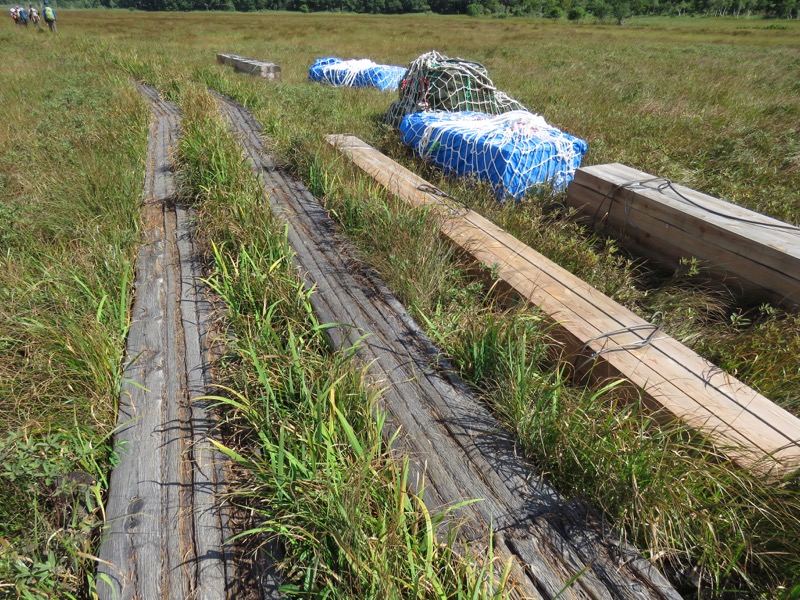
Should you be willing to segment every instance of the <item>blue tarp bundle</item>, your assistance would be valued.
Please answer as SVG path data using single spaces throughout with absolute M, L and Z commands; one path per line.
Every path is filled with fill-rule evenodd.
M 393 91 L 397 89 L 407 70 L 405 67 L 377 64 L 367 59 L 344 60 L 334 57 L 318 58 L 309 69 L 309 80 L 326 83 L 336 86 L 359 87 L 376 87 L 383 91 Z
M 573 177 L 587 149 L 586 142 L 552 127 L 540 116 L 527 111 L 517 110 L 495 116 L 477 112 L 449 112 L 437 111 L 414 113 L 405 116 L 400 125 L 403 143 L 413 147 L 423 157 L 449 173 L 455 172 L 463 176 L 472 176 L 491 183 L 500 198 L 512 197 L 519 200 L 530 187 L 547 182 L 557 189 L 563 188 Z

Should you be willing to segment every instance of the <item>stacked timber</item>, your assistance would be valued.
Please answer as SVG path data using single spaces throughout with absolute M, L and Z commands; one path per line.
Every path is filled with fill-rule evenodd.
M 626 381 L 651 409 L 668 419 L 678 419 L 709 438 L 742 467 L 778 479 L 800 468 L 800 420 L 689 349 L 532 249 L 477 213 L 463 207 L 454 208 L 435 187 L 354 136 L 332 135 L 326 139 L 399 199 L 415 207 L 427 207 L 441 216 L 441 234 L 478 262 L 493 269 L 502 283 L 540 309 L 553 324 L 553 332 L 578 371 L 587 372 L 601 380 L 612 377 Z
M 274 81 L 281 81 L 281 67 L 275 64 L 248 58 L 233 54 L 221 54 L 216 54 L 218 63 L 232 67 L 238 72 L 242 72 L 251 75 Z
M 800 307 L 800 229 L 780 221 L 618 163 L 580 168 L 568 188 L 567 204 L 592 220 L 594 224 L 603 226 L 618 235 L 629 250 L 645 256 L 662 265 L 674 268 L 684 259 L 697 258 L 709 276 L 723 280 L 734 292 L 756 299 L 766 299 L 793 307 Z

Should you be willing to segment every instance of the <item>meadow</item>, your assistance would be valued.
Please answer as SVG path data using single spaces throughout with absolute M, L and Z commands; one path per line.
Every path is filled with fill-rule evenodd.
M 668 332 L 785 407 L 800 412 L 800 316 L 771 305 L 749 306 L 699 278 L 690 265 L 680 274 L 658 272 L 572 220 L 558 196 L 537 193 L 520 205 L 499 205 L 486 191 L 445 179 L 409 155 L 380 120 L 394 96 L 371 90 L 341 90 L 306 83 L 308 66 L 319 56 L 361 57 L 402 66 L 430 49 L 484 63 L 496 85 L 553 124 L 589 142 L 584 165 L 618 161 L 800 225 L 800 22 L 753 19 L 633 18 L 623 27 L 514 18 L 264 13 L 153 13 L 62 10 L 58 37 L 13 27 L 9 21 L 0 32 L 4 53 L 0 98 L 6 115 L 0 134 L 3 303 L 0 324 L 0 454 L 7 483 L 0 492 L 0 596 L 85 598 L 93 594 L 92 562 L 108 469 L 114 458 L 110 446 L 131 285 L 148 113 L 128 81 L 132 76 L 155 86 L 188 115 L 179 158 L 184 194 L 197 202 L 199 235 L 205 241 L 210 279 L 225 300 L 236 336 L 217 379 L 227 387 L 231 425 L 242 430 L 242 503 L 251 508 L 261 534 L 277 537 L 290 549 L 285 568 L 298 593 L 366 598 L 384 595 L 442 597 L 504 594 L 480 563 L 461 563 L 446 545 L 436 557 L 427 538 L 433 523 L 415 501 L 380 495 L 404 473 L 382 446 L 370 388 L 346 358 L 329 353 L 288 266 L 279 227 L 270 221 L 247 169 L 217 118 L 205 88 L 215 88 L 252 108 L 286 166 L 307 182 L 360 250 L 452 359 L 463 376 L 518 436 L 520 447 L 563 493 L 590 499 L 690 597 L 800 598 L 800 483 L 796 477 L 770 485 L 717 460 L 716 451 L 679 428 L 656 425 L 636 404 L 622 407 L 612 388 L 601 393 L 571 384 L 548 355 L 549 336 L 534 311 L 501 309 L 437 238 L 431 218 L 400 209 L 321 143 L 324 133 L 357 134 L 496 221 L 544 254 L 646 317 L 661 310 Z M 264 456 L 247 449 L 249 439 L 274 439 L 315 465 L 328 459 L 327 478 L 294 472 L 293 489 L 307 491 L 290 499 Z M 267 60 L 283 67 L 283 83 L 276 85 L 235 74 L 214 64 L 220 50 Z M 333 382 L 346 381 L 347 415 L 362 441 L 354 446 L 345 426 L 326 429 L 327 450 L 312 443 L 330 416 L 325 398 Z M 383 555 L 360 542 L 374 538 L 398 540 Z M 76 491 L 66 474 L 88 472 L 94 483 Z M 81 511 L 53 504 L 63 487 Z M 370 530 L 407 511 L 388 532 Z M 320 519 L 344 512 L 365 522 Z M 352 489 L 370 489 L 367 499 L 347 497 Z M 359 532 L 349 540 L 337 539 L 337 530 Z M 266 323 L 261 306 L 278 305 Z M 303 356 L 287 366 L 280 356 Z

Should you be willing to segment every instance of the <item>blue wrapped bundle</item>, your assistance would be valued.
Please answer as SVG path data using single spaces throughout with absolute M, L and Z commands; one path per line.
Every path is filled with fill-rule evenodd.
M 491 183 L 501 199 L 509 197 L 520 199 L 532 186 L 547 183 L 561 190 L 573 177 L 587 149 L 586 142 L 552 127 L 540 116 L 521 109 L 495 116 L 477 112 L 422 112 L 405 115 L 400 125 L 403 143 L 413 147 L 418 154 L 449 173 L 455 172 L 463 176 L 472 176 Z
M 309 80 L 318 82 L 327 83 L 335 86 L 356 87 L 375 87 L 383 91 L 393 91 L 397 89 L 405 74 L 407 69 L 403 67 L 388 65 L 379 65 L 368 59 L 343 60 L 335 57 L 318 58 L 309 69 Z

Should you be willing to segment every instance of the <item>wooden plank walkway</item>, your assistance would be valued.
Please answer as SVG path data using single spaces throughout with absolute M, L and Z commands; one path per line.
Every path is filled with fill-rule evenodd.
M 207 403 L 192 400 L 207 393 L 208 371 L 206 328 L 209 316 L 190 235 L 190 210 L 174 202 L 175 187 L 170 165 L 178 130 L 178 109 L 159 98 L 154 89 L 139 85 L 153 112 L 144 195 L 144 240 L 138 256 L 132 321 L 127 340 L 127 362 L 121 394 L 115 443 L 121 458 L 111 477 L 105 527 L 99 554 L 98 596 L 103 600 L 173 600 L 177 599 L 218 600 L 227 599 L 230 576 L 223 545 L 227 529 L 227 516 L 216 497 L 225 489 L 225 464 L 207 440 L 213 421 L 206 411 Z
M 280 66 L 266 62 L 248 58 L 233 54 L 227 54 L 221 53 L 216 55 L 218 63 L 232 67 L 238 72 L 242 72 L 250 75 L 277 82 L 281 80 L 282 71 Z
M 442 234 L 482 264 L 496 268 L 499 278 L 513 290 L 543 310 L 557 327 L 553 329 L 579 372 L 591 367 L 593 376 L 600 379 L 621 378 L 631 383 L 652 409 L 669 418 L 677 418 L 713 439 L 737 462 L 747 468 L 778 478 L 800 467 L 800 420 L 718 368 L 672 338 L 654 330 L 652 326 L 473 211 L 453 204 L 431 191 L 433 186 L 354 136 L 332 135 L 327 140 L 393 194 L 414 206 L 433 207 L 442 217 Z
M 259 136 L 261 128 L 245 108 L 220 96 L 217 100 L 240 139 L 262 184 L 272 209 L 288 223 L 288 239 L 297 254 L 295 260 L 308 285 L 317 287 L 311 301 L 320 322 L 346 324 L 327 330 L 336 348 L 349 347 L 361 340 L 359 354 L 373 380 L 385 391 L 382 397 L 390 416 L 386 434 L 402 427 L 401 445 L 410 456 L 418 490 L 424 473 L 426 504 L 435 511 L 469 498 L 479 498 L 483 500 L 460 510 L 453 518 L 466 521 L 461 531 L 462 542 L 483 541 L 491 527 L 494 531 L 494 553 L 501 559 L 513 558 L 517 598 L 548 599 L 676 599 L 681 598 L 655 568 L 601 526 L 600 519 L 583 504 L 563 498 L 516 455 L 512 441 L 504 435 L 495 419 L 472 397 L 464 383 L 450 375 L 452 369 L 382 282 L 353 257 L 353 249 L 337 232 L 328 215 L 303 185 L 280 170 Z
M 567 204 L 577 209 L 595 223 L 611 229 L 629 249 L 669 267 L 676 267 L 682 258 L 697 257 L 705 268 L 703 274 L 722 280 L 735 293 L 758 299 L 766 299 L 794 307 L 800 306 L 800 229 L 780 221 L 618 163 L 580 168 L 568 188 Z

